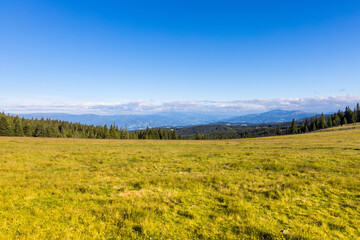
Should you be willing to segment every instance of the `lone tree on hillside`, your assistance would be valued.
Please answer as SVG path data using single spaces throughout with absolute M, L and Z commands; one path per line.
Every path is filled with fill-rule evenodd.
M 293 117 L 291 128 L 291 134 L 293 134 L 297 133 L 297 129 L 298 131 L 295 119 Z

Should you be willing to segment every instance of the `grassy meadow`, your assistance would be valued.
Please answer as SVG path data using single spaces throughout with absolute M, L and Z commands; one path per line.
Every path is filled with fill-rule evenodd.
M 0 137 L 0 239 L 360 239 L 360 125 L 349 125 L 314 133 L 252 139 L 206 141 L 120 140 L 60 139 Z

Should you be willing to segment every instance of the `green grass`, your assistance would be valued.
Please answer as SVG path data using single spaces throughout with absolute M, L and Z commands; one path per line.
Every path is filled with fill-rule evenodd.
M 253 139 L 210 141 L 103 140 L 20 138 L 0 138 L 0 237 L 7 239 L 173 239 L 360 239 L 360 124 L 351 126 L 307 134 Z

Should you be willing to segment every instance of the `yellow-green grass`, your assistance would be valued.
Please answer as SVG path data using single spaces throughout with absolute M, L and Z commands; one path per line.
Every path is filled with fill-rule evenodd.
M 0 239 L 7 239 L 162 239 L 354 239 L 360 239 L 360 124 L 308 134 L 252 139 L 208 141 L 103 140 L 19 138 L 6 137 L 0 138 Z

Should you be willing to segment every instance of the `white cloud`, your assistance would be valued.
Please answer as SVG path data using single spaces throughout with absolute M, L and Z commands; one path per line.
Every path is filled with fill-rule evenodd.
M 338 96 L 312 97 L 302 98 L 287 98 L 265 99 L 248 99 L 232 101 L 176 101 L 160 103 L 151 103 L 143 101 L 139 101 L 123 103 L 96 103 L 74 104 L 59 104 L 27 105 L 8 105 L 0 106 L 2 111 L 9 113 L 33 113 L 37 112 L 56 113 L 89 114 L 102 114 L 106 115 L 125 114 L 149 114 L 165 112 L 192 112 L 212 114 L 235 115 L 240 115 L 250 113 L 258 113 L 276 109 L 291 110 L 300 110 L 310 112 L 333 112 L 339 109 L 343 109 L 347 106 L 354 107 L 357 102 L 360 102 L 360 96 L 348 96 L 340 95 Z

